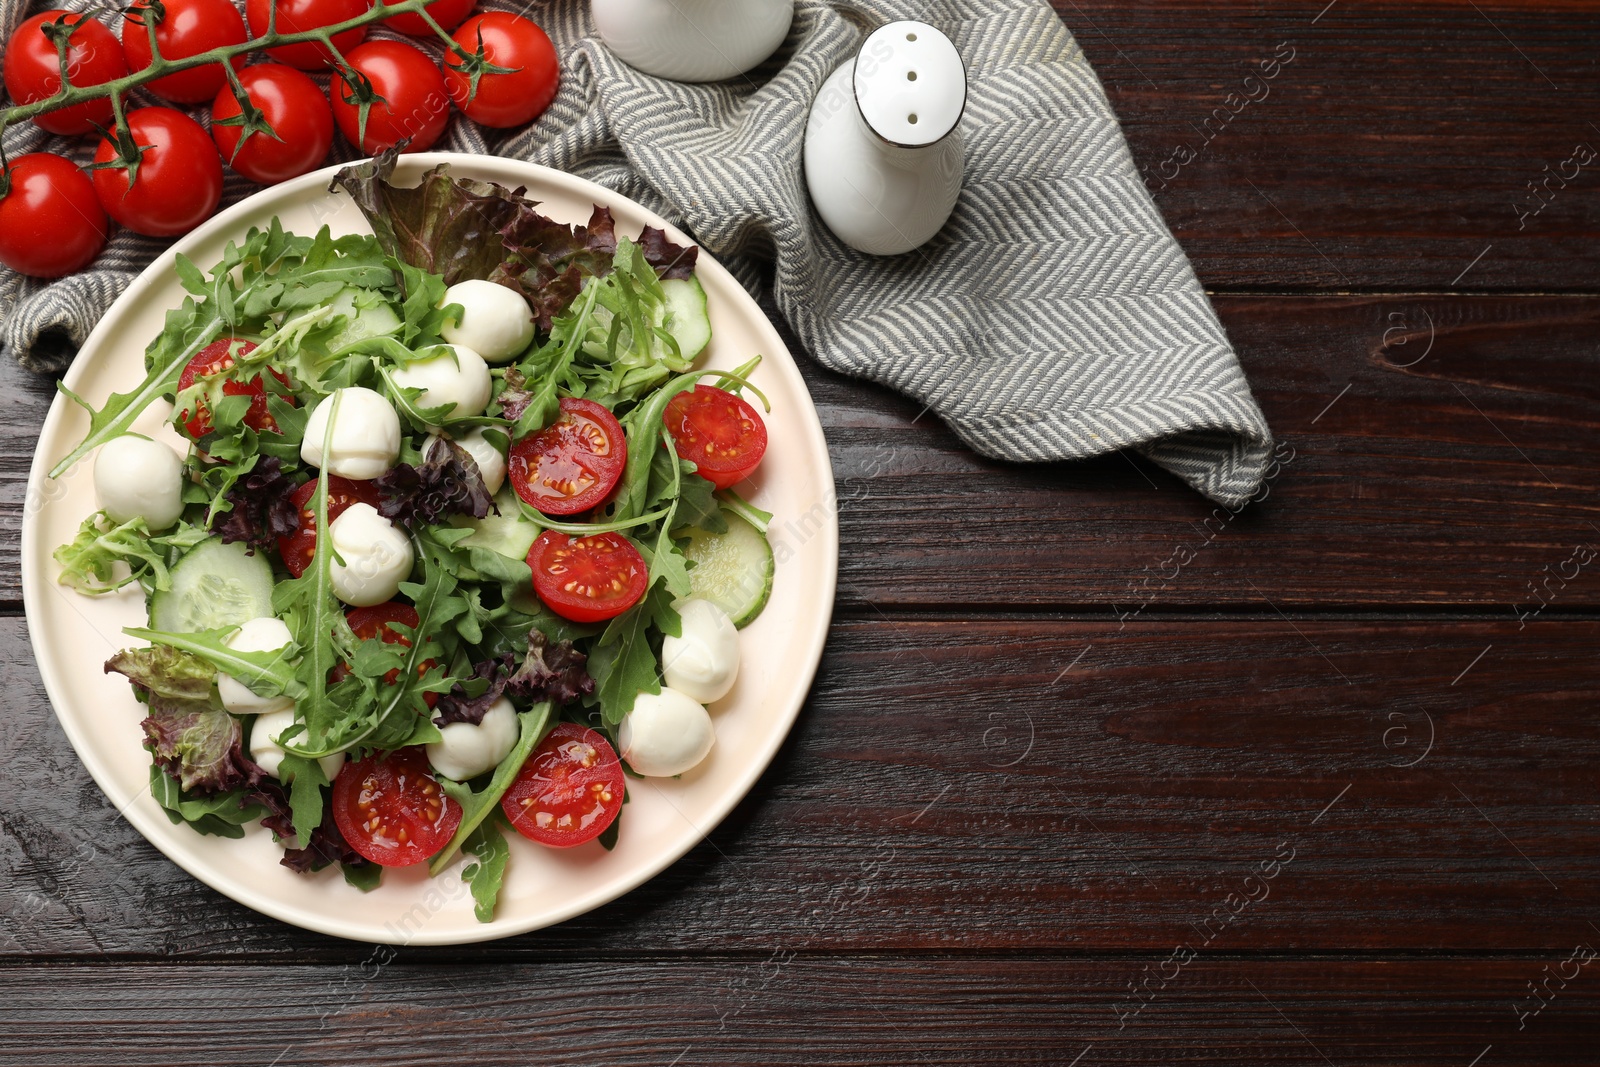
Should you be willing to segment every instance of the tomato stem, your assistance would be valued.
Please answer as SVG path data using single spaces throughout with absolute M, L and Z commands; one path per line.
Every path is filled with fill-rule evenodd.
M 0 133 L 12 125 L 46 113 L 92 101 L 110 98 L 116 111 L 121 97 L 130 91 L 169 75 L 219 62 L 231 68 L 231 60 L 271 48 L 302 43 L 320 43 L 330 50 L 334 65 L 345 71 L 351 69 L 331 40 L 335 35 L 402 14 L 413 13 L 433 21 L 425 12 L 429 0 L 377 0 L 370 9 L 347 20 L 318 29 L 288 33 L 277 33 L 277 4 L 270 5 L 266 33 L 237 44 L 222 46 L 179 59 L 162 57 L 155 43 L 155 20 L 144 19 L 151 38 L 152 58 L 150 65 L 141 70 L 107 82 L 86 86 L 71 85 L 69 74 L 70 35 L 83 20 L 64 26 L 68 16 L 40 27 L 56 46 L 62 81 L 55 95 L 31 103 L 0 109 Z M 475 57 L 445 34 L 446 48 L 466 62 Z

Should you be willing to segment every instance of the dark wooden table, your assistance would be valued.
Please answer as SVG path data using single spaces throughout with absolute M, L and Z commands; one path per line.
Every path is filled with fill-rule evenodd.
M 841 486 L 843 545 L 835 626 L 809 703 L 786 747 L 747 800 L 688 857 L 628 897 L 557 928 L 480 947 L 392 952 L 296 931 L 225 900 L 169 863 L 114 814 L 55 726 L 26 642 L 16 567 L 26 465 L 51 389 L 7 368 L 0 559 L 0 857 L 0 1062 L 21 1064 L 578 1063 L 590 1064 L 1241 1063 L 1502 1065 L 1600 1063 L 1600 795 L 1600 233 L 1600 105 L 1600 17 L 1590 2 L 1062 0 L 1057 5 L 1097 67 L 1160 205 L 1211 293 L 1285 452 L 1267 499 L 1234 518 L 1135 458 L 1025 469 L 978 460 L 904 398 L 807 367 Z M 1267 85 L 1245 79 L 1262 59 L 1293 55 Z

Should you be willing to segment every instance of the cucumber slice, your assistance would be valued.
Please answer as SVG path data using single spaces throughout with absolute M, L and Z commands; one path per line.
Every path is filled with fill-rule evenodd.
M 507 484 L 494 499 L 500 514 L 491 513 L 481 520 L 458 515 L 450 521 L 453 526 L 473 529 L 473 534 L 458 543 L 463 546 L 484 548 L 518 560 L 524 560 L 542 528 L 523 516 L 513 489 Z
M 263 553 L 249 554 L 242 543 L 225 544 L 219 539 L 210 539 L 197 545 L 171 569 L 171 588 L 153 595 L 150 605 L 150 627 L 163 632 L 196 632 L 240 625 L 249 620 L 272 615 L 272 595 L 274 580 L 271 567 Z
M 693 360 L 702 353 L 710 341 L 712 332 L 707 307 L 707 296 L 697 277 L 692 276 L 688 279 L 663 281 L 661 285 L 667 299 L 666 313 L 663 325 L 677 343 L 683 360 Z
M 729 529 L 724 533 L 711 533 L 692 526 L 675 532 L 674 536 L 690 539 L 683 554 L 696 565 L 688 571 L 692 596 L 710 601 L 723 608 L 737 627 L 742 628 L 758 616 L 766 604 L 772 590 L 775 568 L 773 552 L 764 534 L 748 521 L 727 508 L 721 512 Z
M 338 314 L 345 316 L 345 322 L 341 330 L 326 341 L 329 352 L 336 353 L 353 344 L 374 337 L 398 333 L 403 324 L 387 299 L 375 291 L 353 286 L 349 286 L 339 292 L 329 304 Z

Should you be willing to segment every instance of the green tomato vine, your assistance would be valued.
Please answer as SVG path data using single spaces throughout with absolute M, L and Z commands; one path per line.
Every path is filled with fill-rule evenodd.
M 117 150 L 116 158 L 100 166 L 127 169 L 133 182 L 145 146 L 136 145 L 126 126 L 125 97 L 128 92 L 162 77 L 219 62 L 242 112 L 223 124 L 242 126 L 239 148 L 253 135 L 277 136 L 261 111 L 252 104 L 231 60 L 288 44 L 319 43 L 328 51 L 337 78 L 348 88 L 347 100 L 357 106 L 362 139 L 371 106 L 384 102 L 367 77 L 350 65 L 333 40 L 336 35 L 401 14 L 416 13 L 461 61 L 460 70 L 470 78 L 469 99 L 475 95 L 481 75 L 510 73 L 513 69 L 496 66 L 487 60 L 482 42 L 469 53 L 425 10 L 432 0 L 374 0 L 373 6 L 356 17 L 316 29 L 290 33 L 277 32 L 277 4 L 270 7 L 267 30 L 260 36 L 177 59 L 162 56 L 156 32 L 166 13 L 161 0 L 144 0 L 123 12 L 123 17 L 146 29 L 152 60 L 144 69 L 104 83 L 82 86 L 70 83 L 69 56 L 72 35 L 93 13 L 65 13 L 39 27 L 57 51 L 61 83 L 56 93 L 45 99 L 0 110 L 0 136 L 11 126 L 55 110 L 108 98 L 113 111 L 113 132 L 107 135 Z M 0 197 L 8 191 L 9 176 L 0 177 Z M 0 147 L 0 171 L 8 166 Z

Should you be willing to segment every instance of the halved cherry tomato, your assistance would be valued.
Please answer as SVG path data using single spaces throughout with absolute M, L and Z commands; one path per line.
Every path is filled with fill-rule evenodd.
M 675 449 L 680 458 L 696 463 L 699 474 L 719 488 L 727 488 L 746 478 L 759 463 L 767 447 L 767 433 L 763 421 L 752 406 L 733 394 L 709 385 L 698 385 L 691 391 L 678 394 L 668 402 L 663 421 L 673 438 Z
M 294 577 L 300 577 L 311 563 L 317 544 L 316 516 L 310 505 L 316 490 L 317 480 L 313 479 L 300 486 L 290 499 L 296 509 L 297 529 L 293 534 L 278 540 L 279 553 L 286 567 Z M 375 487 L 368 481 L 352 481 L 330 474 L 327 500 L 328 520 L 330 524 L 347 509 L 357 503 L 366 503 L 375 507 L 379 504 L 379 495 Z
M 547 515 L 569 515 L 583 512 L 605 501 L 621 476 L 628 460 L 624 430 L 610 411 L 595 401 L 564 397 L 560 402 L 560 416 L 550 426 L 515 443 L 508 453 L 508 474 L 512 485 L 521 499 Z
M 562 617 L 580 623 L 595 622 L 615 617 L 634 605 L 646 593 L 649 571 L 637 549 L 622 535 L 610 532 L 575 538 L 556 530 L 546 530 L 535 540 L 525 560 L 533 572 L 534 591 L 545 604 Z
M 396 624 L 410 628 L 414 634 L 421 621 L 414 607 L 395 601 L 390 601 L 382 604 L 353 609 L 347 613 L 347 621 L 356 637 L 364 641 L 378 639 L 407 648 L 412 647 L 413 639 L 391 627 Z M 335 684 L 349 675 L 349 668 L 341 664 L 334 667 L 329 676 L 329 684 Z M 437 665 L 437 661 L 430 658 L 417 665 L 419 678 Z M 399 676 L 399 668 L 386 672 L 384 680 L 386 685 L 394 685 Z M 429 692 L 422 695 L 429 708 L 435 707 L 438 697 L 437 693 Z
M 432 0 L 427 6 L 427 14 L 448 32 L 455 29 L 473 10 L 477 0 Z M 409 12 L 383 19 L 383 24 L 391 29 L 409 36 L 432 38 L 435 31 L 417 14 Z
M 228 370 L 235 365 L 235 355 L 246 355 L 257 347 L 256 343 L 235 338 L 224 338 L 212 343 L 191 359 L 180 375 L 178 389 L 180 393 L 194 385 L 196 381 Z M 277 423 L 269 411 L 266 388 L 258 376 L 247 382 L 229 381 L 223 383 L 222 390 L 225 396 L 249 396 L 251 400 L 243 422 L 256 431 L 277 430 Z M 213 430 L 210 412 L 199 403 L 196 412 L 182 411 L 176 416 L 183 420 L 184 430 L 190 438 L 197 441 Z M 287 388 L 290 384 L 289 379 L 274 368 L 267 368 Z M 293 397 L 285 397 L 286 402 L 294 403 Z
M 602 734 L 584 726 L 564 722 L 557 725 L 534 750 L 502 800 L 502 809 L 516 830 L 530 841 L 562 849 L 586 843 L 603 833 L 617 818 L 624 800 L 624 775 L 618 755 Z
M 383 758 L 371 757 L 344 765 L 333 783 L 332 804 L 336 825 L 347 842 L 366 859 L 387 867 L 408 866 L 429 858 L 450 841 L 463 817 L 460 806 L 443 792 L 431 773 L 423 749 L 413 747 L 396 751 Z
M 119 79 L 128 73 L 123 53 L 113 32 L 86 14 L 71 14 L 58 8 L 41 12 L 20 23 L 1 52 L 6 91 L 15 105 L 34 103 L 54 95 L 61 86 L 61 65 L 55 45 L 40 27 L 60 20 L 71 29 L 67 58 L 68 78 L 73 86 L 87 87 Z M 63 135 L 86 134 L 111 124 L 114 110 L 109 99 L 102 98 L 35 116 L 34 123 L 48 132 Z
M 162 56 L 168 60 L 184 59 L 223 46 L 242 44 L 247 38 L 244 20 L 231 0 L 162 0 L 163 14 L 156 25 L 156 40 Z M 211 101 L 227 82 L 221 63 L 213 63 L 156 79 L 144 87 L 165 100 L 191 104 Z M 146 19 L 150 10 L 150 0 L 138 0 L 125 13 L 122 31 L 122 47 L 130 70 L 137 73 L 151 65 L 152 56 Z M 243 69 L 247 59 L 242 54 L 231 60 L 235 70 Z

